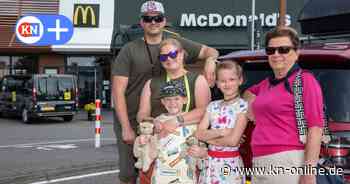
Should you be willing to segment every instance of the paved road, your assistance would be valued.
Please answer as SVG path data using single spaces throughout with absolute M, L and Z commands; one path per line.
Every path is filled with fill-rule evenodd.
M 4 118 L 0 118 L 0 183 L 8 184 L 11 183 L 31 183 L 51 179 L 62 178 L 77 175 L 82 175 L 110 170 L 116 170 L 117 160 L 118 160 L 114 134 L 110 117 L 106 117 L 103 123 L 101 148 L 94 149 L 94 122 L 85 121 L 85 115 L 79 115 L 71 123 L 66 123 L 58 119 L 40 120 L 33 124 L 22 124 L 18 119 Z M 96 183 L 110 183 L 106 181 Z

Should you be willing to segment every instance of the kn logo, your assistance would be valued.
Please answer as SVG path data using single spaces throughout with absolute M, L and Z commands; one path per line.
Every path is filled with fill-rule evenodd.
M 47 15 L 41 14 L 39 15 L 28 15 L 21 18 L 17 21 L 15 29 L 16 36 L 19 41 L 26 44 L 39 46 L 58 45 L 64 44 L 72 38 L 73 34 L 73 25 L 71 21 L 66 17 L 62 15 Z

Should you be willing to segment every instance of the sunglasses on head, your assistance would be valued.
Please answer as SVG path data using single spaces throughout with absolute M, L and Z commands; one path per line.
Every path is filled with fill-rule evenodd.
M 171 51 L 167 54 L 160 54 L 159 57 L 160 62 L 164 62 L 168 60 L 168 56 L 169 57 L 173 59 L 175 59 L 178 55 L 178 50 L 173 50 L 175 51 Z
M 282 46 L 278 47 L 267 47 L 266 46 L 265 51 L 267 55 L 271 55 L 275 54 L 276 50 L 277 50 L 279 54 L 287 54 L 291 51 L 289 50 L 295 49 L 295 47 L 289 46 Z
M 164 16 L 162 15 L 158 15 L 156 16 L 142 16 L 142 18 L 143 22 L 148 23 L 152 23 L 152 21 L 155 21 L 157 23 L 163 22 L 164 20 Z

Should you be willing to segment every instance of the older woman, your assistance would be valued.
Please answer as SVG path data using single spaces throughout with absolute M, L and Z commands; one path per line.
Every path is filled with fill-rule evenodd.
M 187 71 L 184 66 L 184 60 L 186 53 L 180 43 L 175 39 L 170 38 L 161 42 L 160 47 L 160 54 L 159 59 L 162 65 L 165 70 L 165 74 L 159 77 L 153 78 L 151 80 L 147 81 L 142 92 L 139 110 L 137 117 L 139 122 L 146 118 L 151 117 L 155 118 L 161 114 L 166 113 L 166 109 L 161 105 L 160 96 L 160 87 L 164 85 L 166 82 L 173 81 L 177 81 L 182 84 L 186 94 L 186 102 L 184 106 L 182 114 L 164 122 L 154 122 L 157 130 L 160 132 L 161 137 L 165 137 L 170 133 L 174 133 L 179 127 L 189 127 L 189 125 L 197 124 L 201 119 L 205 112 L 206 108 L 210 101 L 210 92 L 208 84 L 205 78 L 201 75 Z M 188 154 L 195 157 L 199 157 L 206 156 L 206 149 L 201 149 L 198 147 L 192 147 L 188 150 Z M 150 176 L 149 172 L 145 178 L 145 173 L 141 173 L 140 177 L 141 179 L 141 183 L 148 183 Z M 193 132 L 190 127 L 188 134 L 183 135 L 185 139 L 193 133 Z M 162 167 L 167 168 L 166 163 L 158 162 Z M 159 164 L 157 168 L 160 168 Z
M 303 173 L 292 173 L 291 169 L 307 165 L 316 166 L 319 156 L 323 124 L 323 103 L 322 92 L 319 84 L 312 74 L 303 70 L 298 66 L 297 62 L 299 54 L 298 50 L 299 40 L 297 33 L 294 29 L 285 27 L 275 29 L 267 33 L 265 42 L 266 46 L 266 53 L 268 57 L 268 62 L 273 71 L 273 75 L 248 89 L 245 95 L 250 100 L 252 113 L 255 120 L 256 124 L 252 137 L 253 167 L 262 167 L 266 169 L 266 173 L 255 173 L 253 180 L 253 184 L 316 184 L 316 180 L 314 175 L 303 175 Z M 306 143 L 303 145 L 299 139 L 294 105 L 293 84 L 297 74 L 301 69 L 301 74 L 303 89 L 303 98 L 305 119 L 307 123 L 308 127 Z

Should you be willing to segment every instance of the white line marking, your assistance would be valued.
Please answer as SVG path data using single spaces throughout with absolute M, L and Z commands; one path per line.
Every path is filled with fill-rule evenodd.
M 10 145 L 6 145 L 0 146 L 0 148 L 10 148 L 15 147 L 32 146 L 38 145 L 51 144 L 66 143 L 83 142 L 94 141 L 94 139 L 76 139 L 74 140 L 66 140 L 50 142 L 42 142 L 34 143 L 20 144 Z M 110 141 L 114 141 L 117 139 L 113 138 L 105 138 L 101 140 Z
M 88 174 L 84 175 L 73 176 L 64 178 L 57 179 L 44 181 L 37 182 L 31 183 L 29 184 L 45 184 L 61 182 L 65 181 L 81 179 L 84 178 L 97 176 L 111 174 L 119 173 L 120 171 L 118 168 L 117 170 L 113 170 L 101 172 Z

